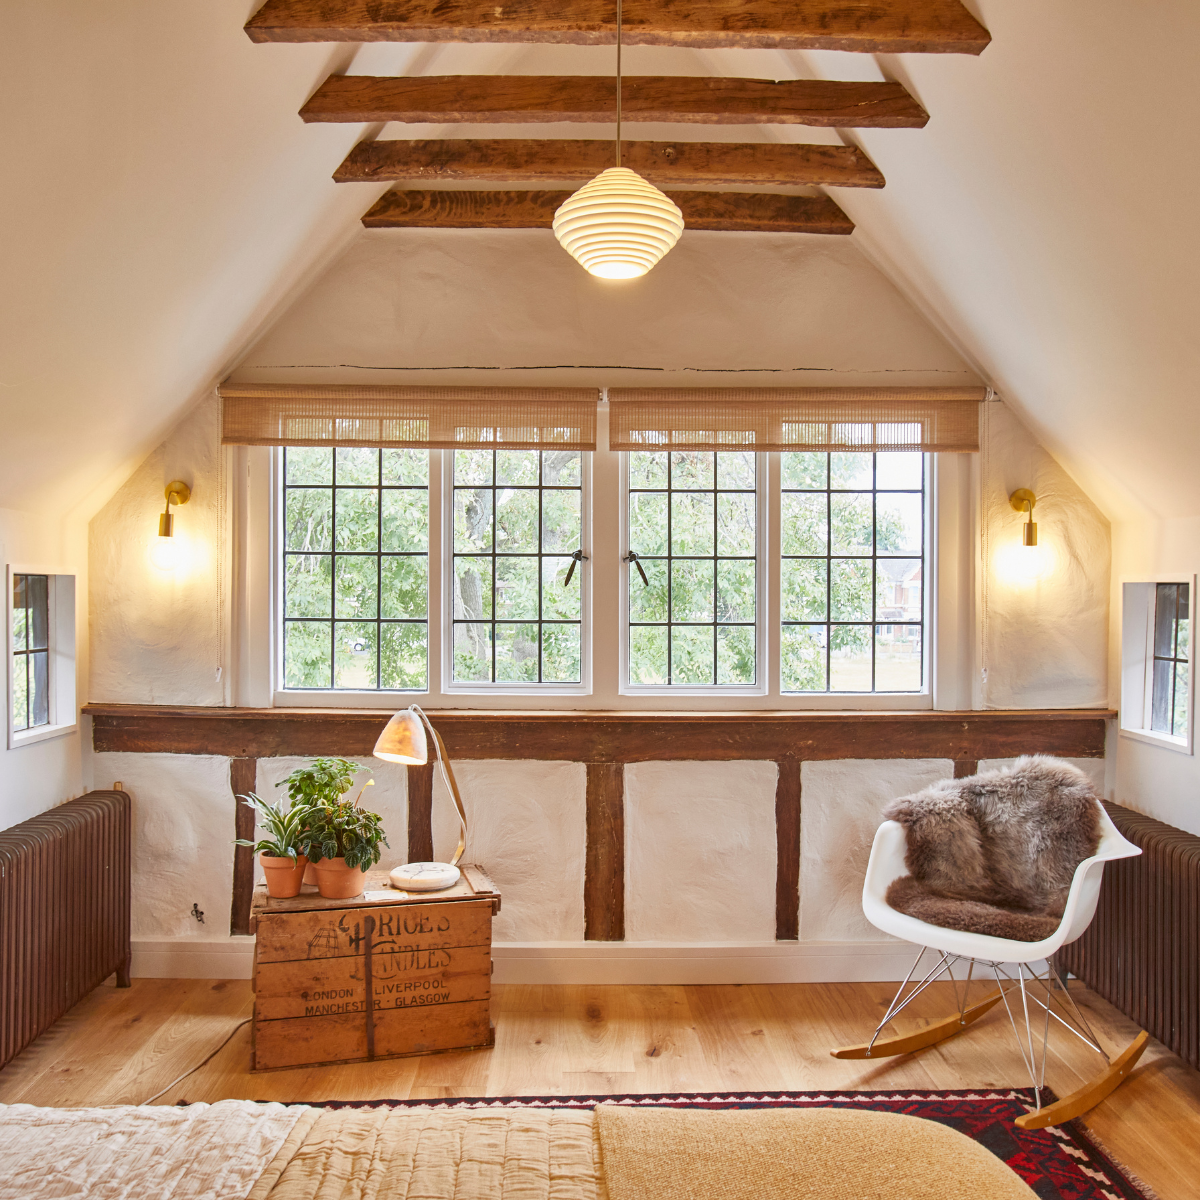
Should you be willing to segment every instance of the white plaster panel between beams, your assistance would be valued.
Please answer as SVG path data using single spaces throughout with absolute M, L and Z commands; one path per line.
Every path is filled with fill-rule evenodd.
M 105 789 L 119 780 L 132 799 L 132 931 L 134 938 L 177 938 L 205 940 L 229 930 L 234 848 L 234 803 L 231 790 L 228 757 L 147 753 L 104 752 L 93 755 L 95 777 Z M 194 903 L 205 916 L 202 924 L 190 914 Z
M 775 795 L 779 769 L 774 762 L 646 762 L 625 766 L 626 941 L 736 942 L 774 939 L 776 870 Z
M 407 848 L 407 770 L 405 766 L 371 758 L 362 765 L 371 769 L 357 773 L 349 795 L 358 796 L 361 788 L 361 807 L 381 815 L 384 832 L 391 845 L 381 847 L 380 869 L 389 870 L 408 861 Z M 270 803 L 287 794 L 285 788 L 276 786 L 298 767 L 305 766 L 312 761 L 311 757 L 281 757 L 258 759 L 256 793 Z M 256 880 L 262 877 L 261 868 L 256 864 Z
M 944 759 L 917 760 L 846 760 L 803 762 L 801 770 L 800 939 L 804 942 L 878 942 L 884 935 L 867 922 L 862 913 L 861 895 L 870 849 L 883 807 L 892 799 L 915 792 L 940 780 L 953 777 L 953 761 Z
M 1065 758 L 1061 760 L 1069 763 L 1085 773 L 1101 796 L 1106 796 L 1106 760 L 1101 758 Z M 1017 761 L 1016 757 L 1003 759 L 980 760 L 977 765 L 978 772 L 990 771 L 1012 766 Z
M 586 767 L 582 763 L 480 760 L 453 764 L 471 829 L 463 862 L 480 864 L 491 876 L 502 894 L 502 909 L 493 922 L 493 937 L 496 942 L 583 940 L 583 893 L 586 840 Z M 435 769 L 432 820 L 435 857 L 443 861 L 452 856 L 459 835 L 452 797 Z

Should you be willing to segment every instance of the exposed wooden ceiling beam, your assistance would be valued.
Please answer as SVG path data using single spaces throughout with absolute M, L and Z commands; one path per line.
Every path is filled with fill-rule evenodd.
M 337 75 L 329 77 L 299 112 L 307 122 L 505 123 L 510 122 L 608 122 L 616 115 L 616 81 L 611 77 L 480 76 L 388 77 Z M 808 80 L 771 81 L 750 79 L 634 76 L 623 80 L 622 111 L 627 121 L 721 124 L 794 124 L 822 127 L 920 128 L 927 124 L 928 114 L 899 83 Z
M 958 0 L 644 0 L 624 16 L 623 35 L 626 44 L 826 49 L 872 53 L 981 53 L 991 37 Z M 255 42 L 386 41 L 612 44 L 615 40 L 615 0 L 562 0 L 552 5 L 540 0 L 510 0 L 502 5 L 490 0 L 268 0 L 244 28 Z
M 392 190 L 385 194 L 361 219 L 367 228 L 481 228 L 500 229 L 551 228 L 555 211 L 571 192 L 566 190 L 504 191 L 426 191 Z M 683 212 L 687 229 L 698 230 L 827 234 L 849 235 L 855 226 L 831 198 L 757 193 L 683 191 L 668 193 Z
M 338 182 L 431 181 L 466 181 L 482 183 L 583 183 L 614 163 L 614 144 L 611 140 L 508 139 L 406 140 L 364 142 L 357 145 L 333 175 Z M 622 163 L 657 185 L 784 186 L 813 185 L 882 188 L 885 182 L 882 174 L 857 147 L 806 144 L 667 142 L 622 142 Z

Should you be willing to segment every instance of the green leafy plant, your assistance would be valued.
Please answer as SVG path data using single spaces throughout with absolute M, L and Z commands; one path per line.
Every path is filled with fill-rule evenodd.
M 288 796 L 293 804 L 332 806 L 338 804 L 344 794 L 350 790 L 356 772 L 370 769 L 350 760 L 337 757 L 317 757 L 306 766 L 297 768 L 275 787 L 286 787 Z
M 237 797 L 241 802 L 257 810 L 258 820 L 266 836 L 255 842 L 240 838 L 235 840 L 237 845 L 252 847 L 254 851 L 271 857 L 288 858 L 295 864 L 298 854 L 303 851 L 298 848 L 312 807 L 303 803 L 291 803 L 287 808 L 282 797 L 273 805 L 252 793 Z
M 319 805 L 309 809 L 307 826 L 301 837 L 301 849 L 314 864 L 324 858 L 344 857 L 347 866 L 365 870 L 379 862 L 381 855 L 380 844 L 388 845 L 379 814 L 360 809 L 354 800 L 342 800 L 332 805 Z

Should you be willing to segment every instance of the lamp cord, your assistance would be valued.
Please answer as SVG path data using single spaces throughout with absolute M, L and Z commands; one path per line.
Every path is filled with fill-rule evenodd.
M 622 159 L 621 148 L 622 94 L 622 0 L 616 0 L 617 49 L 616 63 L 617 67 L 616 110 L 616 166 L 620 168 Z

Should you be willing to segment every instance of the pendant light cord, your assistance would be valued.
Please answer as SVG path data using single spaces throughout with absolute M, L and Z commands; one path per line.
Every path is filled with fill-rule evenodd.
M 616 166 L 621 167 L 621 133 L 622 109 L 622 0 L 616 0 L 617 48 L 617 56 L 616 60 L 617 70 L 616 121 Z

